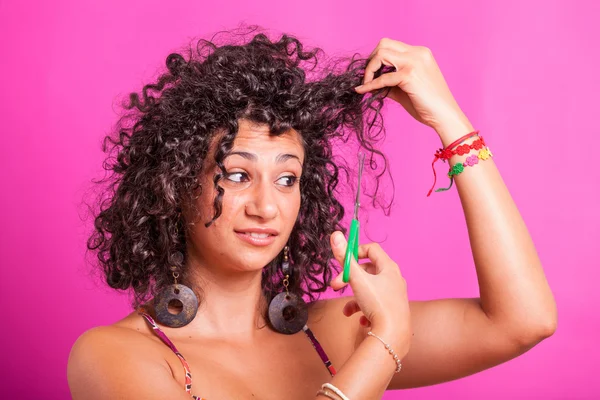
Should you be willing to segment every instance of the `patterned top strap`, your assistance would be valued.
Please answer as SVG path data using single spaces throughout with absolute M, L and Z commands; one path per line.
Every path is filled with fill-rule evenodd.
M 316 350 L 320 357 L 330 373 L 332 377 L 336 374 L 336 371 L 330 360 L 320 344 L 313 333 L 308 327 L 307 325 L 304 325 L 303 330 L 310 340 L 313 346 Z
M 189 365 L 181 353 L 177 349 L 176 347 L 155 322 L 153 318 L 149 315 L 143 312 L 138 312 L 139 315 L 142 315 L 151 326 L 154 331 L 159 338 L 176 354 L 183 366 L 185 374 L 185 389 L 187 393 L 191 395 L 192 383 L 192 377 Z M 204 398 L 192 395 L 193 400 L 206 400 Z
M 180 360 L 183 366 L 185 374 L 185 389 L 187 393 L 191 395 L 192 381 L 192 375 L 188 363 L 172 342 L 158 326 L 152 317 L 148 314 L 140 311 L 138 314 L 144 317 L 150 325 L 155 333 L 177 356 Z M 308 327 L 307 325 L 304 325 L 303 330 L 328 370 L 332 377 L 336 374 L 336 370 L 329 359 L 327 355 L 313 333 Z M 193 400 L 208 400 L 202 397 L 192 395 Z

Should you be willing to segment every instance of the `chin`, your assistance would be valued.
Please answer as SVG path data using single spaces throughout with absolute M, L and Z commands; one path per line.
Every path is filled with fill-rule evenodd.
M 262 270 L 267 264 L 272 261 L 275 256 L 270 255 L 266 253 L 260 254 L 243 254 L 241 259 L 239 258 L 234 261 L 235 265 L 239 265 L 243 270 L 248 271 Z

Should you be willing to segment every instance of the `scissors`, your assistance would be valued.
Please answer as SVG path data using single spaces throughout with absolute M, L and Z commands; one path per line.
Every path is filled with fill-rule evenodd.
M 348 239 L 348 243 L 345 255 L 344 263 L 343 280 L 344 284 L 348 282 L 350 278 L 350 266 L 352 255 L 358 263 L 359 232 L 360 225 L 358 219 L 358 211 L 360 204 L 360 191 L 364 159 L 364 153 L 358 153 L 359 163 L 358 183 L 354 208 L 354 215 L 351 222 L 350 231 Z

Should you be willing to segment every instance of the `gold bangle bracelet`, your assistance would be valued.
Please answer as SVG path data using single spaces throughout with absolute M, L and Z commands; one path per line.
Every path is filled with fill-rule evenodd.
M 323 390 L 328 389 L 332 390 L 337 396 L 343 400 L 350 400 L 341 390 L 332 384 L 330 383 L 324 383 L 321 387 Z

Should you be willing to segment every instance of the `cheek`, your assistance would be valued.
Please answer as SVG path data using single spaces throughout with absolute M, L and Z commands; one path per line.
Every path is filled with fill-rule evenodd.
M 237 215 L 244 212 L 245 200 L 244 196 L 237 196 L 226 189 L 220 201 L 221 209 L 220 216 L 212 223 L 215 228 L 224 227 L 228 230 L 231 225 L 232 221 L 235 220 Z M 217 192 L 215 191 L 210 195 L 210 200 L 205 202 L 203 206 L 203 209 L 207 216 L 207 221 L 212 219 L 215 214 L 214 202 L 217 196 Z
M 230 191 L 226 191 L 223 197 L 223 211 L 227 210 L 229 215 L 238 211 L 243 211 L 244 209 L 246 200 L 245 200 L 244 196 L 236 195 Z
M 292 199 L 288 200 L 289 202 L 289 207 L 284 208 L 287 214 L 290 218 L 296 218 L 299 212 L 301 204 L 301 200 L 300 193 L 299 190 L 296 195 L 294 195 Z
M 206 222 L 212 218 L 214 214 L 214 201 L 215 197 L 213 193 L 208 194 L 204 192 L 198 200 L 198 209 L 200 213 L 202 219 Z M 212 188 L 211 191 L 212 193 Z

